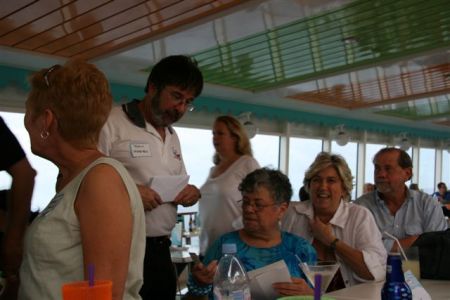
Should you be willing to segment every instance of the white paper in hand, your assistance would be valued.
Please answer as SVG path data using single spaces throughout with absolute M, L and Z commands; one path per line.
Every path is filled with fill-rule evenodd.
M 175 176 L 156 176 L 150 179 L 149 183 L 149 187 L 158 193 L 161 198 L 163 202 L 173 202 L 176 196 L 185 188 L 188 183 L 189 179 L 189 175 L 179 175 Z
M 278 282 L 291 282 L 291 277 L 287 266 L 283 259 L 281 260 L 261 268 L 248 272 L 248 275 L 250 279 L 251 293 L 252 299 L 265 300 L 270 300 L 275 299 L 279 296 L 277 292 L 272 288 L 272 284 Z

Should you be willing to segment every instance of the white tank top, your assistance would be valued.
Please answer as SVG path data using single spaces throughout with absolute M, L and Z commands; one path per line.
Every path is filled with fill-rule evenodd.
M 141 198 L 134 182 L 124 167 L 117 161 L 110 158 L 102 157 L 92 163 L 58 193 L 54 197 L 48 205 L 33 222 L 27 231 L 25 238 L 23 262 L 20 271 L 21 284 L 19 291 L 19 299 L 35 299 L 58 300 L 62 299 L 61 288 L 64 283 L 68 282 L 84 280 L 83 263 L 83 254 L 81 241 L 79 221 L 74 210 L 74 202 L 81 183 L 87 172 L 93 167 L 99 164 L 108 164 L 115 168 L 120 175 L 129 193 L 133 218 L 133 228 L 128 271 L 123 300 L 141 299 L 138 293 L 143 281 L 143 261 L 145 250 L 145 216 Z

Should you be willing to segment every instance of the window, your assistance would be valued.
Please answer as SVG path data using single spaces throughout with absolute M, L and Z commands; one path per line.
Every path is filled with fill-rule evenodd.
M 261 134 L 257 134 L 254 138 L 251 139 L 251 143 L 254 157 L 257 160 L 261 167 L 268 167 L 276 169 L 280 168 L 279 167 L 279 136 Z
M 376 153 L 383 148 L 385 148 L 385 145 L 377 144 L 366 144 L 366 156 L 364 162 L 365 160 L 365 183 L 374 183 L 374 170 L 373 159 Z
M 442 172 L 441 181 L 446 183 L 447 187 L 450 186 L 450 152 L 446 150 L 443 150 L 442 157 Z
M 189 183 L 194 185 L 200 188 L 206 180 L 208 176 L 210 168 L 214 165 L 212 160 L 215 150 L 212 143 L 212 132 L 211 130 L 180 127 L 175 127 L 176 131 L 179 137 L 182 150 L 183 159 L 186 167 L 187 172 L 190 176 Z M 198 210 L 198 203 L 196 205 L 189 207 L 178 206 L 178 212 L 184 212 L 188 211 L 190 212 Z
M 435 149 L 424 148 L 420 148 L 419 151 L 419 171 L 418 169 L 419 174 L 418 179 L 419 189 L 428 194 L 432 194 L 435 189 L 435 163 L 434 165 L 435 157 Z
M 303 184 L 304 174 L 305 172 L 314 160 L 318 154 L 318 153 L 322 151 L 322 140 L 314 139 L 301 138 L 297 138 L 291 137 L 289 141 L 290 148 L 289 155 L 289 167 L 288 172 L 289 178 L 291 182 L 293 190 L 293 199 L 298 200 L 299 198 L 299 190 Z
M 213 166 L 213 157 L 215 150 L 212 141 L 212 132 L 211 130 L 180 127 L 175 127 L 176 131 L 179 137 L 182 150 L 183 158 L 187 172 L 190 176 L 189 183 L 200 187 L 205 181 L 208 176 L 210 168 Z
M 355 186 L 357 174 L 357 143 L 353 142 L 349 142 L 344 146 L 340 146 L 334 141 L 333 140 L 331 147 L 332 153 L 334 154 L 338 154 L 344 157 L 351 171 L 353 178 L 353 187 L 351 195 L 351 199 L 354 200 L 356 199 L 356 186 Z
M 27 156 L 27 158 L 32 166 L 37 172 L 34 189 L 31 208 L 32 211 L 43 210 L 51 199 L 55 192 L 55 187 L 58 170 L 54 164 L 47 160 L 39 157 L 31 153 L 29 137 L 23 123 L 24 113 L 14 113 L 0 112 L 0 115 L 19 141 Z M 8 173 L 3 171 L 4 172 L 0 172 L 0 189 L 9 189 L 11 184 L 11 178 Z

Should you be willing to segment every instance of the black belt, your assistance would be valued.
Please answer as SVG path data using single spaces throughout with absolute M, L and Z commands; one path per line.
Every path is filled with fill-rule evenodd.
M 160 245 L 165 244 L 167 243 L 170 247 L 171 242 L 168 236 L 159 236 L 155 237 L 146 237 L 146 240 L 147 244 Z

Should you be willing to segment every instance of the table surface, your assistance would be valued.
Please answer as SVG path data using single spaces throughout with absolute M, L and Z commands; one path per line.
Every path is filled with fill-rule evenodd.
M 377 282 L 373 283 L 366 283 L 355 285 L 351 287 L 329 293 L 325 296 L 329 296 L 337 300 L 347 300 L 358 299 L 377 300 L 381 299 L 381 290 L 384 282 Z M 440 280 L 420 280 L 420 282 L 425 289 L 431 296 L 432 300 L 450 300 L 450 281 Z
M 193 261 L 190 255 L 190 252 L 194 253 L 198 255 L 199 251 L 198 247 L 193 245 L 185 245 L 187 246 L 179 247 L 173 247 L 173 245 L 170 249 L 172 262 L 175 263 L 189 263 Z

